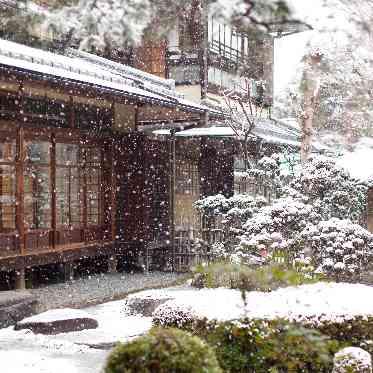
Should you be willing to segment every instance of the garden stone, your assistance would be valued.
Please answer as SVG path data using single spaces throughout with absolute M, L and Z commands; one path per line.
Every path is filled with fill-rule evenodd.
M 8 327 L 23 319 L 32 315 L 36 312 L 37 302 L 37 297 L 33 295 L 26 291 L 5 291 L 1 293 L 0 302 L 0 328 Z
M 161 305 L 172 298 L 161 298 L 161 299 L 149 297 L 131 297 L 126 300 L 126 305 L 129 309 L 131 314 L 139 314 L 145 317 L 151 317 L 154 311 Z
M 40 314 L 25 319 L 19 322 L 15 326 L 15 330 L 29 329 L 35 333 L 52 335 L 53 334 L 65 333 L 75 331 L 79 331 L 87 329 L 94 329 L 98 327 L 98 322 L 89 314 L 81 310 L 69 309 L 56 309 L 54 310 L 50 310 Z

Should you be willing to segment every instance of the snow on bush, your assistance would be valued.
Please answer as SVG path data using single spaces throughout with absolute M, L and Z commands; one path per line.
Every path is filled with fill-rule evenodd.
M 282 189 L 282 198 L 275 200 L 269 207 L 265 200 L 247 195 L 237 195 L 231 198 L 226 198 L 222 195 L 212 196 L 196 202 L 195 207 L 212 221 L 219 216 L 224 234 L 223 242 L 214 243 L 214 252 L 220 258 L 229 259 L 234 262 L 252 264 L 254 258 L 264 258 L 268 261 L 279 256 L 291 264 L 299 264 L 308 271 L 317 268 L 319 272 L 339 278 L 354 278 L 367 268 L 373 258 L 373 235 L 357 224 L 361 221 L 366 209 L 368 187 L 355 180 L 343 169 L 337 166 L 334 160 L 324 157 L 316 157 L 308 161 L 287 187 Z M 273 178 L 277 177 L 277 164 L 274 158 L 265 157 L 260 161 L 261 173 L 272 173 Z M 251 172 L 259 172 L 255 169 Z
M 368 231 L 359 225 L 353 223 L 349 220 L 342 220 L 333 218 L 326 221 L 321 221 L 314 225 L 308 225 L 301 233 L 301 239 L 303 240 L 305 249 L 310 257 L 310 260 L 318 271 L 333 277 L 357 276 L 367 268 L 373 257 L 373 235 Z
M 315 157 L 305 164 L 301 171 L 294 177 L 289 187 L 282 190 L 283 197 L 277 200 L 271 206 L 257 205 L 250 210 L 250 214 L 239 213 L 235 210 L 245 210 L 238 206 L 234 209 L 236 221 L 241 219 L 241 229 L 235 232 L 237 240 L 230 256 L 232 260 L 244 262 L 254 254 L 269 257 L 276 256 L 280 250 L 291 264 L 296 257 L 301 262 L 314 263 L 314 268 L 328 275 L 349 276 L 358 274 L 366 268 L 372 258 L 372 235 L 356 223 L 360 221 L 366 208 L 367 198 L 367 187 L 350 177 L 346 171 L 336 165 L 334 160 L 324 157 Z M 271 162 L 263 161 L 267 168 L 275 166 Z M 226 223 L 230 224 L 228 217 L 230 212 L 225 212 Z
M 299 173 L 290 184 L 290 188 L 284 192 L 289 195 L 313 206 L 321 214 L 323 221 L 333 217 L 342 219 L 347 218 L 355 222 L 359 222 L 365 211 L 367 202 L 367 187 L 350 176 L 348 172 L 342 168 L 337 166 L 333 159 L 321 156 L 313 158 L 303 166 Z
M 256 198 L 252 196 L 244 194 L 238 195 L 234 195 L 233 197 L 227 198 L 221 194 L 217 194 L 219 195 L 209 196 L 200 200 L 196 201 L 194 205 L 197 210 L 204 214 L 208 216 L 231 215 L 235 215 L 238 211 L 241 218 L 244 219 L 251 216 L 260 209 L 259 208 L 267 204 L 264 198 L 260 197 Z
M 152 316 L 154 324 L 165 327 L 168 326 L 172 326 L 180 328 L 184 328 L 192 324 L 198 319 L 198 315 L 193 309 L 191 305 L 180 303 L 174 302 L 172 299 L 159 306 L 154 312 Z
M 347 347 L 335 354 L 334 361 L 333 373 L 372 373 L 372 366 L 371 355 L 366 351 L 360 348 L 354 347 Z
M 240 245 L 236 253 L 244 259 L 246 255 L 256 251 L 262 252 L 263 250 L 270 251 L 278 249 L 294 250 L 298 242 L 299 233 L 306 227 L 308 222 L 317 221 L 319 217 L 311 206 L 299 201 L 289 198 L 284 198 L 276 201 L 273 205 L 264 207 L 250 219 L 248 219 L 244 226 L 245 232 L 240 238 Z
M 144 30 L 149 24 L 151 17 L 150 0 L 116 0 L 108 2 L 107 0 L 79 0 L 74 5 L 49 12 L 45 23 L 45 27 L 65 35 L 72 33 L 75 39 L 79 41 L 81 49 L 90 50 L 93 48 L 97 50 L 106 50 L 109 46 L 123 48 L 126 42 L 133 43 L 140 43 Z

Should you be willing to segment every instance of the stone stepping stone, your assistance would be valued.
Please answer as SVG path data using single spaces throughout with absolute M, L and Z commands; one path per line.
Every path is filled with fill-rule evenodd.
M 37 334 L 45 334 L 50 335 L 90 329 L 94 329 L 98 327 L 98 322 L 89 314 L 81 310 L 73 309 L 69 309 L 56 309 L 47 311 L 40 314 L 29 317 L 17 323 L 14 328 L 15 330 L 28 329 Z
M 144 296 L 140 297 L 132 296 L 126 299 L 126 308 L 127 306 L 131 315 L 140 315 L 146 317 L 151 317 L 154 311 L 161 305 L 171 299 L 170 297 L 166 298 L 154 298 L 150 296 Z

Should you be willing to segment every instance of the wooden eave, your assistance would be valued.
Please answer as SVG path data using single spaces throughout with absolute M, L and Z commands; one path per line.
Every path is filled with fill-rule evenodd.
M 97 93 L 99 93 L 102 98 L 119 103 L 138 105 L 150 104 L 162 107 L 177 108 L 185 112 L 201 114 L 206 112 L 204 109 L 181 103 L 171 97 L 165 97 L 165 100 L 160 100 L 152 97 L 144 96 L 130 92 L 126 92 L 89 83 L 81 82 L 76 80 L 59 77 L 48 74 L 41 74 L 20 68 L 4 65 L 0 65 L 0 75 L 11 79 L 12 80 L 27 81 L 30 85 L 42 82 L 50 87 L 66 93 L 72 96 L 83 96 L 87 98 L 97 98 Z

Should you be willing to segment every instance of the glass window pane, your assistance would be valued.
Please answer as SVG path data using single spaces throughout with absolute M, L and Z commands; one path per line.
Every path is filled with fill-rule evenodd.
M 16 145 L 15 140 L 3 141 L 1 139 L 0 146 L 0 162 L 13 162 L 15 159 L 16 149 Z
M 51 206 L 50 183 L 50 173 L 48 167 L 34 167 L 27 167 L 25 171 L 25 223 L 27 228 L 32 229 L 47 229 L 51 227 Z
M 82 210 L 83 206 L 82 195 L 82 189 L 80 186 L 79 169 L 76 167 L 58 167 L 56 171 L 56 188 L 57 210 L 57 224 L 59 227 L 64 226 L 80 226 L 82 222 Z
M 37 163 L 48 164 L 50 163 L 50 148 L 51 144 L 48 142 L 33 142 L 29 141 L 27 142 L 26 143 L 26 161 L 33 163 Z
M 69 170 L 64 168 L 58 168 L 56 171 L 56 201 L 57 209 L 56 214 L 57 222 L 57 226 L 69 225 L 69 205 L 68 201 L 69 189 Z
M 57 143 L 56 146 L 56 164 L 59 165 L 69 165 L 74 166 L 78 164 L 79 148 L 79 146 L 75 144 L 67 144 Z
M 88 225 L 95 225 L 99 224 L 100 220 L 99 216 L 100 206 L 100 194 L 101 170 L 98 168 L 87 168 L 87 179 L 86 177 L 87 183 L 87 221 Z

